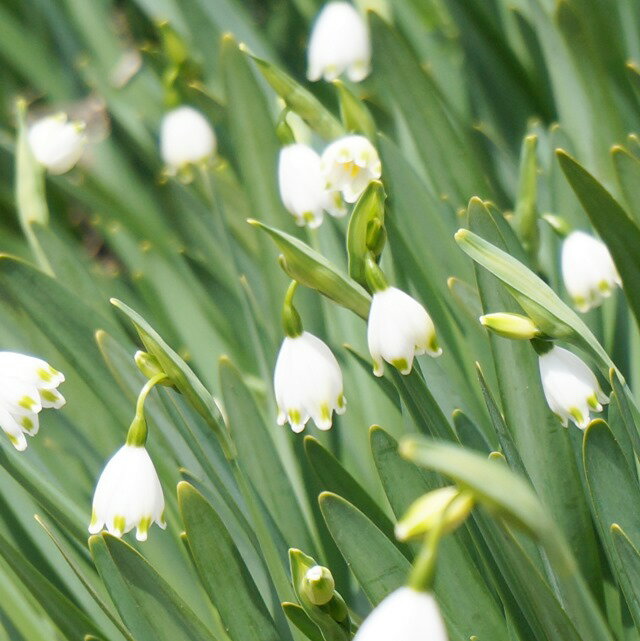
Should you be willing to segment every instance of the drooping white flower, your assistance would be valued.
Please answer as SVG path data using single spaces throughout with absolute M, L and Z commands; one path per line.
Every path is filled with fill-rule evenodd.
M 574 231 L 567 236 L 563 243 L 562 250 L 562 274 L 565 287 L 579 311 L 584 312 L 601 304 L 604 298 L 609 297 L 616 285 L 621 285 L 620 277 L 606 245 L 601 241 L 582 231 Z
M 165 114 L 161 123 L 160 141 L 161 153 L 163 160 L 170 170 L 176 171 L 187 165 L 205 160 L 215 153 L 217 146 L 217 140 L 213 129 L 202 113 L 189 106 L 181 106 Z
M 297 224 L 301 226 L 307 224 L 311 228 L 316 228 L 322 223 L 324 210 L 335 216 L 342 216 L 347 213 L 338 192 L 330 192 L 325 189 L 324 179 L 321 170 L 320 156 L 308 145 L 297 143 L 283 147 L 280 152 L 278 172 L 280 195 L 285 207 L 295 218 Z
M 371 181 L 379 179 L 381 175 L 381 163 L 377 151 L 366 137 L 358 135 L 350 135 L 339 139 L 330 144 L 324 151 L 321 158 L 321 169 L 325 179 L 325 188 L 330 191 L 341 191 L 345 202 L 352 203 L 356 201 Z
M 606 404 L 609 399 L 602 391 L 596 377 L 586 364 L 578 356 L 563 348 L 555 346 L 539 356 L 539 368 L 545 397 L 550 408 L 562 421 L 563 426 L 567 427 L 569 419 L 582 429 L 586 428 L 590 420 L 589 411 L 599 412 L 603 409 L 602 404 Z
M 56 389 L 65 379 L 64 375 L 56 370 L 43 360 L 14 352 L 2 351 L 0 355 L 0 427 L 5 432 L 16 449 L 21 451 L 27 448 L 26 434 L 33 436 L 39 431 L 39 412 L 44 408 L 60 408 L 66 403 L 64 398 Z
M 330 2 L 322 9 L 313 26 L 308 49 L 308 67 L 307 76 L 312 82 L 323 78 L 327 81 L 333 81 L 344 73 L 353 82 L 361 82 L 370 73 L 371 48 L 369 32 L 366 23 L 356 9 L 348 2 Z
M 107 463 L 98 481 L 94 495 L 91 522 L 89 528 L 89 533 L 96 534 L 104 527 L 112 534 L 119 537 L 136 527 L 136 538 L 140 541 L 146 540 L 149 528 L 155 521 L 163 530 L 166 526 L 164 519 L 164 498 L 162 488 L 154 465 L 145 447 L 141 446 L 124 444 Z
M 410 374 L 415 355 L 426 353 L 436 358 L 443 352 L 438 344 L 434 325 L 429 315 L 423 306 L 409 295 L 394 287 L 389 287 L 374 293 L 369 314 L 367 335 L 369 350 L 374 363 L 374 374 L 381 377 L 383 373 L 383 360 L 393 365 L 403 374 Z
M 354 641 L 448 641 L 446 630 L 438 605 L 431 593 L 419 592 L 409 587 L 403 587 L 394 591 L 381 602 L 365 620 L 354 637 Z
M 51 174 L 57 175 L 65 173 L 71 169 L 78 161 L 82 155 L 86 140 L 84 133 L 84 123 L 69 121 L 66 114 L 62 113 L 41 118 L 31 126 L 28 133 L 28 141 L 32 152 L 37 161 L 43 165 Z
M 320 430 L 329 430 L 332 425 L 332 413 L 343 414 L 346 409 L 346 401 L 343 394 L 343 382 L 341 370 L 335 357 L 327 345 L 321 340 L 308 332 L 303 331 L 299 336 L 285 336 L 277 359 L 274 375 L 274 387 L 278 410 L 278 424 L 283 425 L 288 421 L 295 433 L 302 432 L 310 416 Z

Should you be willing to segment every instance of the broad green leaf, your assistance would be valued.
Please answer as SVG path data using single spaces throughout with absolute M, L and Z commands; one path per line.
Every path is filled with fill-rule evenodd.
M 322 489 L 331 492 L 338 494 L 366 515 L 378 529 L 385 533 L 388 538 L 392 541 L 407 555 L 406 547 L 396 543 L 394 533 L 394 526 L 390 519 L 377 503 L 332 454 L 326 449 L 314 437 L 306 436 L 304 440 L 305 452 L 309 462 L 320 481 Z
M 20 580 L 40 604 L 51 618 L 64 637 L 70 641 L 78 641 L 79 636 L 88 633 L 100 634 L 99 630 L 93 621 L 52 584 L 17 550 L 0 534 L 0 555 L 11 568 Z
M 185 527 L 188 544 L 202 582 L 212 602 L 216 607 L 232 641 L 278 641 L 280 636 L 261 596 L 244 562 L 223 523 L 201 494 L 187 483 L 181 482 L 178 487 L 178 494 L 181 512 Z
M 195 615 L 189 607 L 146 561 L 142 556 L 126 543 L 108 534 L 104 533 L 89 538 L 89 547 L 96 566 L 122 619 L 135 638 L 140 641 L 217 641 L 213 635 Z
M 314 545 L 294 490 L 260 412 L 251 393 L 247 388 L 238 371 L 228 358 L 223 357 L 220 361 L 220 371 L 221 389 L 231 435 L 237 448 L 240 463 L 247 473 L 255 488 L 259 488 L 261 498 L 268 507 L 275 522 L 290 546 L 299 545 L 310 552 L 314 551 Z
M 636 224 L 640 225 L 640 160 L 623 147 L 618 145 L 612 148 L 611 153 L 617 178 L 624 198 L 627 210 L 632 214 Z
M 591 498 L 594 517 L 600 532 L 600 536 L 614 572 L 635 617 L 639 614 L 638 603 L 633 601 L 637 598 L 637 586 L 631 584 L 614 546 L 614 536 L 611 529 L 613 524 L 617 524 L 636 545 L 640 544 L 640 485 L 628 466 L 620 447 L 606 423 L 599 419 L 591 422 L 585 433 L 583 448 L 583 457 L 585 473 Z
M 365 261 L 369 251 L 366 244 L 369 225 L 374 220 L 384 225 L 384 203 L 386 196 L 382 182 L 374 181 L 369 184 L 356 203 L 350 218 L 347 234 L 347 247 L 349 262 L 348 268 L 350 277 L 364 287 L 368 288 L 365 276 Z
M 624 583 L 627 587 L 626 591 L 627 604 L 637 627 L 640 627 L 640 553 L 636 545 L 634 545 L 621 527 L 617 524 L 612 524 L 610 530 L 614 548 L 618 556 L 620 565 L 620 573 L 624 575 L 626 579 Z
M 323 492 L 319 498 L 321 510 L 332 536 L 371 604 L 375 606 L 393 591 L 403 585 L 410 569 L 410 563 L 385 534 L 372 523 L 367 516 L 343 498 L 330 492 Z
M 315 96 L 299 84 L 290 76 L 277 66 L 253 55 L 249 54 L 264 77 L 274 90 L 284 101 L 289 108 L 297 114 L 316 132 L 325 139 L 330 141 L 343 135 L 345 131 L 340 123 L 318 100 Z
M 318 291 L 328 298 L 366 319 L 368 315 L 370 303 L 370 296 L 360 285 L 341 272 L 319 253 L 298 239 L 284 232 L 256 221 L 248 221 L 269 234 L 279 248 L 284 258 L 281 263 L 284 270 L 291 278 L 308 287 Z
M 640 229 L 621 206 L 602 185 L 573 158 L 562 150 L 557 150 L 556 154 L 564 173 L 595 228 L 609 249 L 621 277 L 623 290 L 637 323 L 640 323 L 640 259 L 637 251 L 640 241 Z
M 152 328 L 142 316 L 117 299 L 112 299 L 112 304 L 125 314 L 135 327 L 147 351 L 157 358 L 163 370 L 170 378 L 179 390 L 188 400 L 197 412 L 201 415 L 217 436 L 225 454 L 230 459 L 235 455 L 235 449 L 230 439 L 222 417 L 211 395 L 181 357 L 167 345 L 160 335 Z
M 326 641 L 316 625 L 308 616 L 300 605 L 294 603 L 284 602 L 282 607 L 287 617 L 306 637 L 310 641 Z

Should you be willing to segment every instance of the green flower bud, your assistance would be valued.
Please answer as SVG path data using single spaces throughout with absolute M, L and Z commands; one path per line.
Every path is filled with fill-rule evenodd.
M 142 374 L 149 379 L 160 374 L 165 374 L 159 362 L 156 357 L 146 352 L 139 350 L 134 356 L 135 363 Z
M 541 336 L 542 332 L 530 318 L 519 314 L 505 313 L 493 313 L 480 316 L 479 321 L 484 326 L 501 336 L 512 339 L 529 340 Z
M 317 606 L 321 606 L 330 602 L 334 598 L 335 582 L 329 569 L 323 566 L 315 565 L 308 570 L 303 578 L 302 590 L 311 603 Z
M 425 533 L 431 530 L 444 518 L 442 534 L 453 531 L 464 522 L 474 506 L 474 498 L 469 492 L 461 490 L 454 486 L 448 486 L 428 493 L 416 500 L 410 507 L 402 519 L 396 524 L 395 531 L 396 538 L 402 541 L 423 537 Z

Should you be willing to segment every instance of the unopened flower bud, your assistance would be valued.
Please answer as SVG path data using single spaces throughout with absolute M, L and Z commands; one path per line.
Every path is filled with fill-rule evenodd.
M 317 606 L 325 605 L 331 601 L 334 595 L 335 587 L 335 583 L 332 575 L 329 569 L 319 565 L 315 565 L 307 571 L 303 580 L 302 590 L 311 603 Z
M 164 372 L 159 362 L 155 356 L 146 352 L 140 350 L 135 353 L 134 358 L 136 364 L 141 373 L 146 377 L 150 379 L 159 374 L 163 374 Z
M 482 325 L 501 336 L 512 339 L 529 340 L 540 336 L 542 332 L 529 317 L 518 314 L 498 312 L 480 316 L 479 320 Z
M 455 530 L 464 522 L 474 506 L 474 500 L 471 494 L 453 486 L 449 486 L 435 490 L 424 495 L 415 501 L 401 520 L 396 524 L 395 531 L 396 538 L 402 541 L 419 538 L 442 522 L 442 533 L 444 534 Z

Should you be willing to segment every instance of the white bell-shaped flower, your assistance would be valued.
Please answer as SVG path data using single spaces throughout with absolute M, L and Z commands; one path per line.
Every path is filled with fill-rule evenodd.
M 562 274 L 565 287 L 579 312 L 585 312 L 592 308 L 600 305 L 605 297 L 609 297 L 616 285 L 621 285 L 621 281 L 609 251 L 603 242 L 582 231 L 574 231 L 567 236 L 563 243 L 562 250 Z
M 324 179 L 321 170 L 320 156 L 308 145 L 298 143 L 284 146 L 280 152 L 278 172 L 280 195 L 285 207 L 295 218 L 297 224 L 301 226 L 306 224 L 311 228 L 316 228 L 322 223 L 324 210 L 335 216 L 342 216 L 346 214 L 346 209 L 338 192 L 330 192 L 325 189 Z
M 438 606 L 433 596 L 429 593 L 417 591 L 409 587 L 403 587 L 394 591 L 381 602 L 365 620 L 354 637 L 354 641 L 447 641 L 448 637 L 443 619 Z
M 350 135 L 339 139 L 330 144 L 324 151 L 321 158 L 321 167 L 325 180 L 325 188 L 330 191 L 341 191 L 345 202 L 352 203 L 356 201 L 371 181 L 379 179 L 382 171 L 381 163 L 376 149 L 366 137 L 359 135 Z
M 28 142 L 34 157 L 40 163 L 52 174 L 59 175 L 67 172 L 77 163 L 83 152 L 86 140 L 83 123 L 69 121 L 66 114 L 61 113 L 42 118 L 31 126 L 28 133 Z
M 27 448 L 26 434 L 33 436 L 39 431 L 39 412 L 44 408 L 60 408 L 66 403 L 64 398 L 56 389 L 65 379 L 64 375 L 56 370 L 43 360 L 17 353 L 4 351 L 0 353 L 0 427 L 7 435 L 14 446 L 21 451 Z
M 338 362 L 328 346 L 321 340 L 308 332 L 304 331 L 296 336 L 287 336 L 283 341 L 276 363 L 274 375 L 274 387 L 278 411 L 278 424 L 283 425 L 288 421 L 295 433 L 302 432 L 310 416 L 320 430 L 327 430 L 331 428 L 333 411 L 342 415 L 346 409 L 346 401 L 343 394 L 343 378 Z
M 412 368 L 414 356 L 426 353 L 436 358 L 443 352 L 438 344 L 434 325 L 429 315 L 423 306 L 409 295 L 393 286 L 374 293 L 369 314 L 367 335 L 369 350 L 373 360 L 375 376 L 383 376 L 383 360 L 393 365 L 403 374 L 409 374 Z
M 169 170 L 175 172 L 187 165 L 201 162 L 215 154 L 217 147 L 217 140 L 213 129 L 202 113 L 189 106 L 181 106 L 164 115 L 161 126 L 160 139 L 160 145 L 162 158 Z
M 599 412 L 603 409 L 602 404 L 606 404 L 609 399 L 602 391 L 596 377 L 586 364 L 577 356 L 571 352 L 560 347 L 554 346 L 548 351 L 539 355 L 539 368 L 545 397 L 550 408 L 562 421 L 563 426 L 567 427 L 569 419 L 582 429 L 586 428 L 590 419 L 590 411 Z
M 119 537 L 136 527 L 136 538 L 140 541 L 146 540 L 149 528 L 155 521 L 162 529 L 166 527 L 163 514 L 165 505 L 162 488 L 154 465 L 145 447 L 141 445 L 126 444 L 118 450 L 107 463 L 98 481 L 94 495 L 91 522 L 89 528 L 89 533 L 96 534 L 104 527 L 112 534 Z
M 369 32 L 366 23 L 353 5 L 348 2 L 329 2 L 322 10 L 316 19 L 312 31 L 308 49 L 308 80 L 315 81 L 323 78 L 327 81 L 333 81 L 344 73 L 353 82 L 361 82 L 370 73 L 371 48 Z

